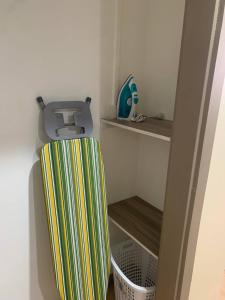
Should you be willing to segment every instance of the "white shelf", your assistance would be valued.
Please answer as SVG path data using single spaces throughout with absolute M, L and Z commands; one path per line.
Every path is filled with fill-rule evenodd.
M 172 126 L 173 122 L 172 121 L 164 120 L 160 120 L 152 118 L 148 118 L 143 122 L 138 123 L 134 122 L 121 120 L 113 119 L 101 119 L 102 123 L 112 126 L 131 131 L 137 133 L 153 137 L 162 140 L 169 142 L 171 141 L 172 131 Z

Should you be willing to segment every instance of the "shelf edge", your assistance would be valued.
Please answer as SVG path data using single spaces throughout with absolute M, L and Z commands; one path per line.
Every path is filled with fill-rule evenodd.
M 101 119 L 101 121 L 105 124 L 109 125 L 123 129 L 127 130 L 141 134 L 155 138 L 168 142 L 171 142 L 171 138 L 166 136 L 150 132 L 139 129 L 134 128 L 124 125 L 113 122 L 105 119 Z
M 147 252 L 153 256 L 154 258 L 158 260 L 158 256 L 145 246 L 137 239 L 125 229 L 117 222 L 112 218 L 113 217 L 108 216 L 109 220 L 122 231 L 133 240 Z

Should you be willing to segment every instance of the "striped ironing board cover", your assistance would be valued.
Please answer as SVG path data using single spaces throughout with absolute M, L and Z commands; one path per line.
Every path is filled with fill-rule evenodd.
M 51 142 L 43 147 L 41 151 L 41 162 L 44 188 L 51 244 L 57 286 L 62 300 L 105 300 L 106 296 L 110 269 L 110 254 L 107 213 L 105 183 L 103 162 L 99 143 L 94 138 L 84 138 L 82 139 L 68 140 Z

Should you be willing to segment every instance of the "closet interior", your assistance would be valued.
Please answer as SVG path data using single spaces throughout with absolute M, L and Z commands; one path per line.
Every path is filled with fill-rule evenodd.
M 105 87 L 102 95 L 101 128 L 101 141 L 105 166 L 111 241 L 112 246 L 124 239 L 128 236 L 140 245 L 155 257 L 159 255 L 161 227 L 162 223 L 169 154 L 172 136 L 174 106 L 175 102 L 181 43 L 184 12 L 184 0 L 171 0 L 167 1 L 159 0 L 115 0 L 111 1 L 107 0 L 104 5 L 103 18 L 103 40 L 105 44 L 104 51 L 105 62 L 102 66 L 103 74 L 103 83 L 108 78 L 109 85 Z M 144 122 L 138 123 L 116 119 L 117 96 L 120 88 L 129 74 L 134 74 L 137 85 L 140 100 L 137 111 L 149 117 Z M 163 121 L 156 118 L 159 114 L 163 115 Z M 112 62 L 111 67 L 108 62 Z

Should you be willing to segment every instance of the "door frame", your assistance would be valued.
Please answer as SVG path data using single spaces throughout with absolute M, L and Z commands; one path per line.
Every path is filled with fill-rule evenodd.
M 173 135 L 171 145 L 164 212 L 160 249 L 156 296 L 156 300 L 188 300 L 189 293 L 200 221 L 208 175 L 213 144 L 225 73 L 225 68 L 220 62 L 225 60 L 225 49 L 219 48 L 220 37 L 225 40 L 225 30 L 222 31 L 223 16 L 225 0 L 186 0 L 183 32 L 176 97 Z

